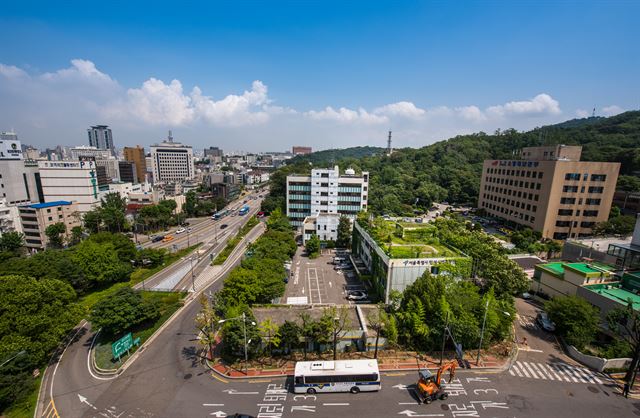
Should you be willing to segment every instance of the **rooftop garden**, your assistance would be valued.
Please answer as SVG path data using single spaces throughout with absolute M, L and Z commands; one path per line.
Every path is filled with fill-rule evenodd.
M 381 218 L 376 218 L 371 223 L 363 222 L 358 222 L 385 252 L 388 255 L 392 258 L 419 258 L 454 257 L 463 256 L 460 252 L 449 246 L 441 242 L 437 235 L 437 228 L 429 224 L 422 224 L 407 222 L 398 222 Z

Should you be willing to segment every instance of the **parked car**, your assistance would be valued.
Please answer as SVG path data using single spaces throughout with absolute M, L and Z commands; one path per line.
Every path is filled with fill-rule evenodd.
M 530 300 L 532 297 L 533 296 L 529 293 L 527 292 L 523 292 L 525 293 L 522 293 L 522 298 L 526 300 Z
M 175 233 L 178 234 L 180 234 L 186 232 L 186 229 L 184 228 L 181 228 L 177 229 Z
M 356 301 L 366 300 L 368 297 L 367 293 L 363 291 L 349 291 L 347 297 L 347 299 L 351 300 Z
M 543 311 L 537 314 L 536 318 L 536 322 L 546 331 L 550 332 L 554 332 L 555 330 L 555 325 L 549 318 L 547 313 Z
M 154 236 L 151 240 L 153 243 L 162 241 L 165 237 L 164 235 L 156 235 L 158 236 Z

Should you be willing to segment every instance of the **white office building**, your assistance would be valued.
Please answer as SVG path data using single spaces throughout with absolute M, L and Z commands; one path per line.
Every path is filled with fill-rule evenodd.
M 93 209 L 100 201 L 100 194 L 99 192 L 95 161 L 88 158 L 86 160 L 76 161 L 38 161 L 39 167 L 40 179 L 45 202 L 66 201 L 76 202 L 79 213 L 85 213 Z
M 168 139 L 159 144 L 155 144 L 151 146 L 151 163 L 154 183 L 167 182 L 181 182 L 187 179 L 193 179 L 195 174 L 194 170 L 193 151 L 191 146 L 181 144 L 173 141 L 170 131 Z
M 287 175 L 287 188 L 286 193 L 287 215 L 293 226 L 302 226 L 304 219 L 312 214 L 323 213 L 345 215 L 354 220 L 358 212 L 367 209 L 367 205 L 369 178 L 369 172 L 363 172 L 358 176 L 353 169 L 346 169 L 344 174 L 340 176 L 339 167 L 335 165 L 334 169 L 313 169 L 310 176 Z
M 20 142 L 16 134 L 12 132 L 2 132 L 0 135 L 0 198 L 4 199 L 7 206 L 40 202 L 37 186 L 38 181 L 37 178 L 38 174 L 33 161 L 24 160 Z
M 306 245 L 307 240 L 311 238 L 315 233 L 321 241 L 336 241 L 338 237 L 338 227 L 340 218 L 342 215 L 335 213 L 315 213 L 305 218 L 301 227 L 302 233 L 303 245 Z

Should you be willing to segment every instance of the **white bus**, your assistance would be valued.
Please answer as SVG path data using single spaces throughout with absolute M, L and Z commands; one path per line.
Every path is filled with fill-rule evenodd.
M 336 361 L 312 361 L 296 363 L 294 381 L 294 392 L 313 394 L 320 392 L 346 392 L 357 393 L 367 391 L 377 391 L 381 389 L 380 377 L 377 360 L 340 360 Z

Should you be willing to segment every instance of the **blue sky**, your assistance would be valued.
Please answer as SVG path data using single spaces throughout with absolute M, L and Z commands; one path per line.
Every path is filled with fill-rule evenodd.
M 461 133 L 512 127 L 523 129 L 585 115 L 595 106 L 602 116 L 640 107 L 639 2 L 387 2 L 325 1 L 271 2 L 191 2 L 66 2 L 52 6 L 47 2 L 17 2 L 3 5 L 0 27 L 0 130 L 14 128 L 25 141 L 39 146 L 84 143 L 88 124 L 110 123 L 118 145 L 148 144 L 161 138 L 166 129 L 174 129 L 175 136 L 198 147 L 208 145 L 259 150 L 287 148 L 295 144 L 317 144 L 319 148 L 384 143 L 385 131 L 393 128 L 397 146 L 420 146 Z M 61 136 L 52 138 L 52 129 Z

